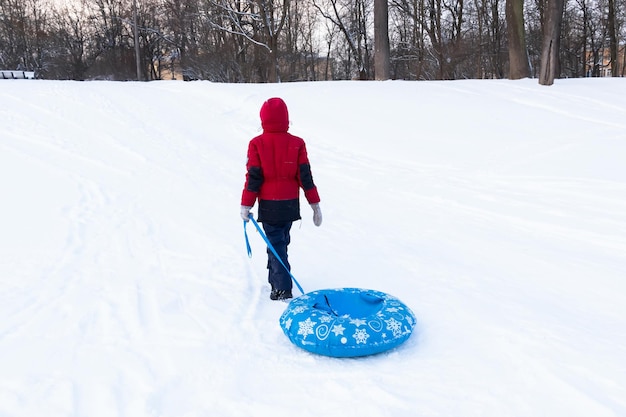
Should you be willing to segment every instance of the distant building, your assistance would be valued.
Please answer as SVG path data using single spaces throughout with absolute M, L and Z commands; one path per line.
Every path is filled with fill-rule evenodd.
M 597 51 L 587 51 L 586 68 L 585 73 L 587 77 L 613 77 L 611 63 L 610 52 L 609 48 L 604 48 Z M 626 77 L 626 44 L 619 46 L 617 56 L 618 66 L 617 64 L 618 72 L 617 76 Z

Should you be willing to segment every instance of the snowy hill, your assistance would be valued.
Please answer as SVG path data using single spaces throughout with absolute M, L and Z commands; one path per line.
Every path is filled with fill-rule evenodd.
M 554 87 L 540 87 L 536 81 L 334 82 L 266 85 L 165 82 L 139 83 L 26 81 L 0 81 L 0 393 L 0 416 L 162 417 L 203 416 L 291 416 L 593 417 L 626 416 L 626 84 L 623 79 L 558 80 Z M 397 296 L 415 311 L 418 331 L 398 349 L 372 357 L 343 360 L 312 355 L 290 344 L 277 323 L 286 304 L 268 300 L 263 240 L 249 228 L 254 257 L 246 257 L 239 206 L 248 140 L 260 132 L 258 112 L 263 100 L 275 95 L 284 98 L 290 108 L 291 132 L 306 139 L 314 177 L 320 191 L 324 225 L 313 227 L 310 208 L 303 203 L 303 221 L 293 225 L 290 258 L 294 274 L 306 291 L 340 287 L 368 287 Z

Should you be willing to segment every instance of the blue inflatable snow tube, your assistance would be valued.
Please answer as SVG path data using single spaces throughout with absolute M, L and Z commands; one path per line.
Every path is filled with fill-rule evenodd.
M 412 333 L 416 323 L 414 314 L 407 306 L 395 297 L 378 291 L 354 288 L 342 288 L 315 291 L 293 299 L 280 318 L 280 324 L 285 334 L 295 345 L 313 353 L 334 357 L 354 357 L 372 355 L 394 348 L 408 339 Z

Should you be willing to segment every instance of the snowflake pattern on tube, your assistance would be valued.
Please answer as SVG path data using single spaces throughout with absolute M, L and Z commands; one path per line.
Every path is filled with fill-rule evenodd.
M 416 322 L 414 314 L 406 305 L 396 298 L 383 292 L 354 288 L 344 288 L 310 292 L 292 300 L 280 319 L 280 324 L 287 337 L 297 346 L 311 352 L 334 357 L 347 357 L 364 356 L 378 353 L 394 348 L 408 339 L 413 332 Z

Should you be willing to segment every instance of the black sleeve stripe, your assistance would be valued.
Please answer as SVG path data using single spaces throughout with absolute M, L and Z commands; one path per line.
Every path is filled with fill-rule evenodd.
M 308 164 L 301 164 L 299 168 L 300 168 L 300 176 L 303 188 L 305 191 L 314 188 L 315 186 L 312 175 L 310 165 Z
M 250 167 L 248 171 L 248 183 L 247 190 L 253 192 L 259 192 L 262 184 L 263 184 L 264 179 L 262 171 L 260 167 Z

